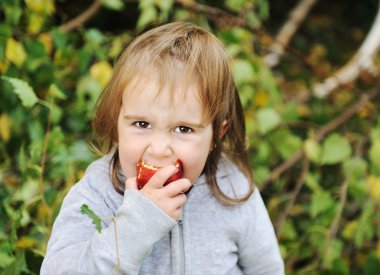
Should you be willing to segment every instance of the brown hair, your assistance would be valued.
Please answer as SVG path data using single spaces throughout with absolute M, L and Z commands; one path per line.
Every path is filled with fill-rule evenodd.
M 246 201 L 252 193 L 254 188 L 251 170 L 248 159 L 246 141 L 245 120 L 243 110 L 232 74 L 229 57 L 220 41 L 211 33 L 193 24 L 181 22 L 174 22 L 154 28 L 144 33 L 133 40 L 120 57 L 117 63 L 111 80 L 99 98 L 93 124 L 94 133 L 98 139 L 98 148 L 108 153 L 118 144 L 117 123 L 122 101 L 122 92 L 137 76 L 154 71 L 159 76 L 160 84 L 170 83 L 171 87 L 180 81 L 197 83 L 200 91 L 200 99 L 203 105 L 203 118 L 207 121 L 212 123 L 213 131 L 213 143 L 214 149 L 210 152 L 203 171 L 213 194 L 221 203 L 232 205 Z M 226 196 L 218 187 L 216 177 L 217 168 L 222 152 L 226 154 L 229 159 L 233 161 L 246 176 L 249 182 L 249 190 L 243 197 L 233 198 Z M 119 162 L 118 151 L 116 148 L 112 163 L 112 181 L 114 188 L 123 195 L 124 189 L 124 183 L 119 180 L 118 174 L 121 168 Z M 227 131 L 222 138 L 220 135 L 225 120 L 227 124 Z

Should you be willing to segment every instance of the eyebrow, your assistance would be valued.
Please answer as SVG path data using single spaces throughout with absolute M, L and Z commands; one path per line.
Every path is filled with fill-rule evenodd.
M 126 114 L 122 116 L 125 117 L 123 118 L 130 120 L 139 120 L 143 121 L 148 119 L 147 118 L 143 116 L 134 115 Z
M 181 126 L 181 125 L 186 126 L 188 126 L 192 128 L 204 128 L 208 125 L 207 124 L 200 122 L 200 123 L 188 121 L 176 121 L 175 124 Z M 137 115 L 126 114 L 122 116 L 125 117 L 123 118 L 130 120 L 145 121 L 149 120 L 146 117 Z

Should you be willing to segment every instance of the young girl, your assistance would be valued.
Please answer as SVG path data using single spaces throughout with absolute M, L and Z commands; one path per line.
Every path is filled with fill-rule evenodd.
M 64 201 L 60 213 L 55 221 L 52 234 L 40 274 L 219 274 L 284 274 L 284 268 L 273 227 L 258 190 L 253 185 L 250 166 L 247 160 L 244 115 L 232 74 L 227 54 L 221 43 L 214 35 L 195 25 L 177 22 L 164 25 L 151 30 L 136 38 L 120 57 L 111 80 L 99 100 L 93 123 L 94 130 L 99 139 L 101 148 L 106 150 L 107 154 L 89 166 L 84 176 L 70 191 Z M 140 190 L 136 187 L 136 164 L 142 160 L 150 166 L 161 167 Z M 81 208 L 85 203 L 97 216 L 102 217 L 101 230 L 97 230 L 90 217 L 82 213 Z M 183 177 L 168 184 L 164 182 L 179 170 L 174 164 L 179 158 L 183 165 Z

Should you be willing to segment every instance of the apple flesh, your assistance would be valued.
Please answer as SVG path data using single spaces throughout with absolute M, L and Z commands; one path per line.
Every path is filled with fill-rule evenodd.
M 137 172 L 137 176 L 136 178 L 138 189 L 141 189 L 160 168 L 162 168 L 163 167 L 158 167 L 146 164 L 144 161 L 139 161 L 136 166 Z M 181 160 L 177 159 L 175 165 L 177 167 L 177 171 L 175 174 L 168 178 L 164 185 L 168 184 L 183 177 L 183 169 Z

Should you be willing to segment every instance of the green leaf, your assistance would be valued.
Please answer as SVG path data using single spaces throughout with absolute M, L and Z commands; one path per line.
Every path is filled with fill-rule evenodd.
M 52 35 L 55 46 L 59 49 L 60 49 L 64 48 L 67 42 L 68 38 L 67 34 L 66 34 L 62 32 L 58 29 L 56 29 L 52 31 Z
M 39 189 L 37 180 L 32 178 L 28 178 L 25 183 L 18 188 L 13 194 L 13 198 L 12 199 L 16 201 L 27 201 L 29 200 L 38 194 Z
M 334 205 L 334 201 L 330 194 L 330 193 L 323 191 L 318 191 L 312 195 L 312 198 L 310 211 L 311 217 L 315 218 L 317 215 L 329 209 Z
M 289 240 L 297 240 L 298 236 L 297 231 L 292 220 L 285 220 L 284 227 L 283 225 L 283 230 L 281 235 L 282 239 Z
M 82 140 L 78 140 L 71 145 L 68 150 L 69 151 L 70 159 L 71 159 L 77 162 L 79 161 L 84 162 L 89 162 L 93 160 L 94 156 L 92 153 L 92 152 L 89 147 L 88 143 Z
M 143 8 L 142 9 L 142 10 L 137 23 L 137 28 L 140 29 L 144 28 L 147 25 L 155 21 L 157 17 L 157 11 L 153 4 Z
M 26 51 L 28 54 L 29 58 L 42 58 L 46 56 L 46 53 L 44 45 L 39 41 L 37 40 L 28 40 L 30 41 L 26 41 L 25 46 Z
M 289 158 L 300 149 L 302 148 L 302 139 L 297 136 L 292 134 L 289 130 L 280 130 L 275 132 L 272 137 L 273 143 L 276 149 L 280 154 L 283 159 L 287 159 Z
M 122 0 L 102 0 L 102 2 L 103 6 L 109 9 L 119 11 L 124 8 L 124 4 Z
M 85 72 L 88 67 L 89 63 L 90 63 L 91 55 L 91 50 L 87 47 L 83 47 L 79 52 L 78 57 L 79 69 L 81 73 Z
M 10 25 L 16 25 L 19 23 L 22 13 L 22 6 L 20 5 L 11 5 L 13 6 L 7 5 L 3 5 L 2 3 L 3 12 L 5 13 L 5 22 L 9 24 Z M 2 18 L 3 19 L 4 21 L 4 18 Z
M 366 260 L 364 270 L 364 274 L 380 274 L 380 261 L 379 256 L 378 254 L 377 256 L 375 251 L 372 251 Z
M 13 256 L 11 256 L 4 252 L 0 251 L 0 268 L 3 268 L 11 264 L 15 259 Z
M 23 106 L 27 108 L 29 108 L 35 105 L 38 101 L 38 99 L 34 92 L 32 87 L 26 82 L 20 79 L 8 77 L 6 76 L 0 76 L 0 78 L 6 81 L 11 84 L 13 88 L 13 92 L 18 96 L 21 101 Z
M 343 168 L 344 173 L 347 178 L 352 178 L 356 180 L 364 179 L 367 175 L 367 170 L 368 166 L 366 161 L 361 158 L 357 157 L 350 159 L 344 163 Z
M 2 274 L 6 275 L 7 274 L 30 274 L 28 271 L 27 265 L 24 252 L 20 253 L 17 253 L 15 257 L 15 260 L 5 268 L 1 270 Z
M 342 241 L 337 239 L 333 239 L 329 245 L 324 253 L 322 260 L 323 263 L 322 263 L 325 268 L 331 269 L 332 267 L 333 262 L 338 259 L 341 255 L 343 245 Z
M 252 83 L 254 80 L 255 73 L 250 62 L 240 59 L 238 59 L 234 61 L 234 75 L 236 82 L 240 85 L 244 83 Z
M 270 108 L 263 108 L 258 111 L 257 115 L 258 129 L 261 134 L 265 134 L 277 127 L 281 122 L 281 119 L 279 115 L 274 109 Z
M 98 216 L 89 208 L 87 204 L 83 204 L 80 209 L 82 214 L 84 214 L 90 217 L 98 232 L 100 233 L 102 229 L 101 224 L 101 218 Z
M 360 247 L 361 246 L 367 241 L 371 240 L 374 234 L 375 230 L 373 222 L 373 218 L 376 210 L 374 205 L 372 201 L 371 200 L 367 200 L 362 207 L 363 212 L 359 220 L 359 223 L 357 228 L 356 229 L 354 240 L 355 240 L 355 244 Z
M 254 181 L 257 185 L 259 187 L 262 182 L 267 179 L 270 173 L 270 171 L 268 167 L 266 166 L 255 166 L 254 171 Z
M 226 6 L 230 9 L 237 12 L 243 9 L 247 3 L 247 1 L 245 0 L 226 0 L 225 3 Z
M 321 156 L 322 150 L 321 146 L 313 139 L 309 139 L 305 141 L 304 145 L 304 149 L 306 157 L 311 161 L 315 163 L 320 163 Z
M 257 15 L 257 13 L 252 11 L 248 11 L 246 14 L 246 17 L 249 24 L 254 27 L 259 27 L 260 25 L 261 20 L 260 19 Z
M 339 134 L 335 133 L 327 137 L 323 144 L 322 152 L 322 156 L 321 160 L 322 164 L 336 164 L 342 162 L 346 160 L 350 157 L 352 150 L 349 141 L 344 137 Z
M 56 84 L 51 84 L 48 91 L 49 94 L 59 99 L 65 100 L 67 97 L 59 88 Z
M 267 18 L 269 15 L 270 5 L 268 1 L 259 1 L 257 2 L 257 6 L 258 14 L 263 18 Z
M 0 24 L 0 37 L 7 38 L 11 37 L 12 33 L 12 30 L 10 26 L 6 24 Z
M 88 29 L 85 34 L 85 38 L 88 43 L 92 45 L 96 45 L 97 46 L 102 43 L 105 42 L 106 38 L 106 36 L 101 32 L 97 29 Z
M 314 193 L 319 192 L 321 189 L 320 184 L 319 186 L 320 178 L 320 174 L 313 173 L 309 173 L 306 175 L 305 182 L 306 186 L 310 188 Z
M 373 140 L 369 151 L 369 155 L 371 166 L 371 168 L 372 172 L 378 175 L 380 175 L 380 139 L 375 139 L 377 140 Z

